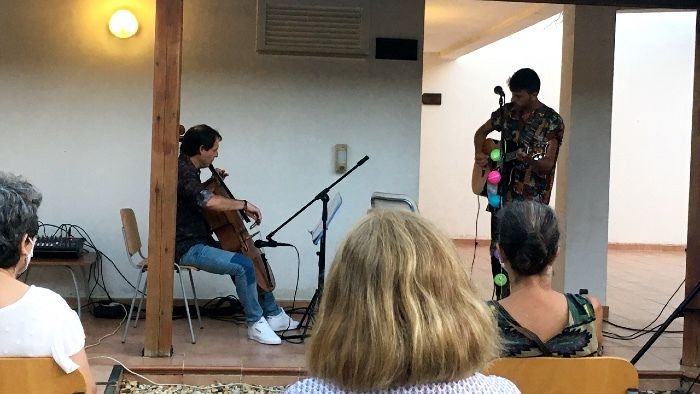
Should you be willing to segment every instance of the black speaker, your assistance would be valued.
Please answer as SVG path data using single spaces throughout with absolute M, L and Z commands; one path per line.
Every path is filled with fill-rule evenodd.
M 410 60 L 414 61 L 418 60 L 418 40 L 412 39 L 382 38 L 376 38 L 375 52 L 375 58 L 378 59 L 403 60 Z
M 122 304 L 115 302 L 111 302 L 104 300 L 106 301 L 100 301 L 94 305 L 93 310 L 93 315 L 97 318 L 120 319 L 124 318 L 126 315 L 127 307 Z

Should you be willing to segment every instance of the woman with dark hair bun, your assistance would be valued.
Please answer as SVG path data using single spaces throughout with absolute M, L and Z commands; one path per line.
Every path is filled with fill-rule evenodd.
M 496 316 L 503 343 L 503 356 L 514 357 L 552 356 L 569 357 L 581 357 L 601 354 L 602 348 L 602 306 L 594 296 L 561 293 L 551 288 L 552 264 L 557 252 L 560 233 L 555 213 L 549 206 L 535 202 L 517 201 L 508 204 L 499 211 L 499 226 L 498 253 L 511 279 L 511 291 L 509 296 L 499 301 L 489 301 L 489 306 Z

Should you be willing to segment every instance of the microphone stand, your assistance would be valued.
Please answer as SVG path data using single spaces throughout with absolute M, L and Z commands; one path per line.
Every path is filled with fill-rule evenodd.
M 495 208 L 494 213 L 504 205 L 508 187 L 509 179 L 506 179 L 506 174 L 509 177 L 510 170 L 506 171 L 507 161 L 505 160 L 508 152 L 508 145 L 507 141 L 511 135 L 511 131 L 506 127 L 507 120 L 505 108 L 505 94 L 499 93 L 499 109 L 503 125 L 503 130 L 501 138 L 501 155 L 502 161 L 501 168 L 502 178 L 498 186 L 498 194 L 501 198 L 499 208 Z
M 653 344 L 664 332 L 677 317 L 682 317 L 687 306 L 700 291 L 700 282 L 698 282 L 695 287 L 691 290 L 685 298 L 674 311 L 655 332 L 652 336 L 642 347 L 634 357 L 630 361 L 631 364 L 636 364 L 637 362 Z
M 492 225 L 499 225 L 496 221 L 496 213 L 504 206 L 510 180 L 510 168 L 507 168 L 508 162 L 506 158 L 509 148 L 507 140 L 511 137 L 511 131 L 507 126 L 507 115 L 505 107 L 505 93 L 498 85 L 493 91 L 499 95 L 499 111 L 502 122 L 501 143 L 500 142 L 501 157 L 497 166 L 500 167 L 501 179 L 497 187 L 497 193 L 500 198 L 499 205 L 491 210 L 492 220 Z M 496 278 L 498 274 L 493 274 L 494 289 L 494 293 L 499 300 L 503 297 L 503 290 L 505 285 L 501 286 L 496 284 Z M 493 265 L 493 258 L 494 250 L 490 250 Z M 506 285 L 510 288 L 509 280 L 506 273 L 507 280 Z M 502 264 L 499 257 L 499 264 Z M 501 274 L 503 273 L 503 269 L 501 269 Z
M 303 329 L 301 334 L 286 335 L 283 333 L 280 337 L 285 340 L 292 339 L 300 339 L 302 343 L 304 339 L 310 335 L 307 332 L 314 315 L 316 307 L 320 304 L 320 300 L 323 291 L 325 275 L 326 247 L 326 240 L 329 198 L 328 193 L 332 188 L 369 159 L 369 156 L 364 156 L 358 163 L 330 185 L 322 190 L 317 195 L 282 224 L 267 235 L 266 239 L 273 244 L 277 242 L 272 239 L 275 234 L 315 202 L 320 200 L 322 203 L 322 214 L 321 219 L 323 223 L 318 254 L 318 278 L 317 287 L 308 306 L 301 319 L 298 329 Z

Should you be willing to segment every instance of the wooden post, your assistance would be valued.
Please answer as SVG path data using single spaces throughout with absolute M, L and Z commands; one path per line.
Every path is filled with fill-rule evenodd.
M 688 226 L 685 287 L 687 296 L 700 280 L 700 17 L 696 16 L 695 64 L 691 140 L 691 161 L 689 191 Z M 681 365 L 696 367 L 700 365 L 700 295 L 698 295 L 687 305 L 684 316 L 683 344 Z
M 177 175 L 178 133 L 180 110 L 183 0 L 156 0 L 156 15 L 154 55 L 153 114 L 149 217 L 148 276 L 146 325 L 145 332 L 144 357 L 171 357 L 172 339 L 173 272 L 175 236 Z

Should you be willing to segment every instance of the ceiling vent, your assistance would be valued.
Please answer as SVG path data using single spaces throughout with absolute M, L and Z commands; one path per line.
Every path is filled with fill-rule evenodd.
M 366 0 L 359 0 L 353 4 L 345 6 L 328 6 L 299 1 L 294 4 L 287 4 L 272 0 L 258 0 L 257 52 L 262 53 L 297 55 L 351 57 L 366 57 L 368 53 L 368 23 L 367 10 L 365 6 Z

